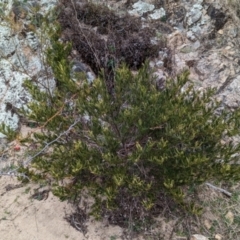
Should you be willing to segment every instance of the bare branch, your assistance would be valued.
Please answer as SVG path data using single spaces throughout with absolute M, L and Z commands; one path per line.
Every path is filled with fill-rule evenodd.
M 221 188 L 215 186 L 207 182 L 206 184 L 205 182 L 206 185 L 214 189 L 223 193 L 229 197 L 233 196 L 231 195 L 233 194 Z
M 72 129 L 72 128 L 80 122 L 81 122 L 81 118 L 77 118 L 72 125 L 70 125 L 68 129 L 60 134 L 59 136 L 50 142 L 45 145 L 41 150 L 34 155 L 30 157 L 29 158 L 29 159 L 24 162 L 23 165 L 25 167 L 29 165 L 33 160 L 34 159 L 42 153 L 47 149 L 54 143 L 58 141 L 61 137 L 68 134 Z M 0 172 L 0 176 L 13 176 L 17 177 L 21 176 L 27 178 L 29 178 L 25 175 L 17 172 L 19 169 L 19 167 L 18 167 L 13 170 L 9 171 L 5 173 L 4 172 Z

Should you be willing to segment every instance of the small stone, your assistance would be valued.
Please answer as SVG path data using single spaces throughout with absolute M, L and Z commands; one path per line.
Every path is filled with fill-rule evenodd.
M 160 19 L 166 16 L 166 13 L 164 9 L 162 8 L 154 10 L 154 12 L 148 16 L 150 17 L 150 18 L 155 20 Z
M 73 71 L 76 72 L 87 72 L 87 67 L 85 66 L 86 65 L 78 61 L 73 61 Z
M 226 45 L 225 50 L 229 50 L 233 47 L 230 46 L 227 46 Z
M 232 224 L 234 220 L 234 215 L 230 210 L 225 216 L 225 217 L 228 221 L 231 225 Z
M 187 20 L 187 24 L 190 26 L 200 20 L 202 16 L 202 8 L 203 8 L 201 4 L 194 4 L 190 11 L 189 11 L 187 15 L 188 19 Z
M 140 0 L 140 1 L 137 2 L 133 4 L 133 10 L 129 11 L 129 14 L 133 15 L 137 15 L 141 16 L 145 13 L 151 11 L 155 8 L 153 4 L 146 3 Z
M 156 66 L 159 67 L 163 67 L 164 66 L 164 62 L 160 60 L 156 62 Z
M 204 222 L 205 227 L 208 229 L 210 229 L 212 225 L 209 220 L 206 219 Z
M 223 34 L 223 30 L 221 29 L 217 32 L 222 35 Z
M 90 85 L 96 78 L 96 77 L 93 73 L 89 71 L 88 73 L 87 71 L 87 80 Z
M 220 234 L 216 234 L 215 237 L 216 240 L 222 240 L 223 238 L 224 237 Z
M 223 145 L 227 144 L 226 143 L 226 141 L 222 139 L 221 141 L 220 139 L 220 143 Z
M 192 41 L 195 41 L 196 39 L 196 38 L 193 32 L 192 31 L 188 31 L 187 34 L 187 38 Z
M 198 234 L 193 234 L 195 235 L 192 235 L 190 240 L 208 240 L 208 238 L 202 235 Z

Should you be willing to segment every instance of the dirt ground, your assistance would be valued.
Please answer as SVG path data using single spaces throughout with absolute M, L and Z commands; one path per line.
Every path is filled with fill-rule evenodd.
M 7 176 L 0 178 L 0 240 L 65 240 L 67 239 L 72 240 L 94 240 L 121 239 L 122 229 L 115 226 L 105 226 L 103 222 L 98 222 L 91 219 L 87 221 L 87 227 L 88 231 L 85 236 L 70 225 L 64 218 L 67 213 L 71 213 L 71 206 L 66 202 L 60 202 L 59 199 L 54 196 L 50 192 L 46 199 L 41 200 L 36 198 L 36 199 L 30 198 L 34 193 L 34 189 L 38 189 L 38 186 L 31 184 L 23 186 L 15 179 Z

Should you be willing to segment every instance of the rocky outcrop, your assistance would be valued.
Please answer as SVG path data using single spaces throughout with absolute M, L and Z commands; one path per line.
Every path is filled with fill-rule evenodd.
M 55 6 L 56 1 L 10 1 L 12 0 L 6 1 L 0 1 L 2 11 L 0 17 L 1 17 L 0 32 L 0 112 L 0 123 L 4 122 L 9 126 L 14 129 L 18 128 L 19 122 L 19 117 L 17 113 L 12 111 L 6 106 L 13 106 L 13 108 L 18 109 L 26 106 L 26 104 L 31 98 L 22 85 L 25 79 L 37 79 L 38 83 L 45 85 L 47 80 L 49 85 L 54 85 L 54 81 L 47 74 L 46 67 L 43 63 L 44 59 L 42 55 L 47 42 L 40 27 L 40 16 L 42 16 Z
M 219 0 L 215 1 L 210 0 L 206 1 L 200 0 L 163 1 L 157 2 L 152 0 L 126 1 L 116 1 L 100 1 L 120 14 L 127 13 L 140 18 L 143 25 L 152 27 L 157 31 L 156 37 L 152 41 L 166 40 L 167 46 L 159 51 L 158 56 L 152 59 L 150 63 L 155 70 L 158 82 L 162 83 L 167 78 L 173 76 L 186 68 L 190 70 L 190 77 L 198 88 L 216 87 L 218 96 L 226 107 L 239 107 L 240 80 L 239 73 L 240 56 L 238 19 L 231 8 Z M 22 86 L 23 81 L 27 78 L 34 79 L 43 84 L 47 81 L 54 88 L 54 80 L 49 78 L 46 74 L 46 67 L 43 63 L 42 51 L 48 40 L 41 35 L 41 19 L 47 11 L 56 5 L 56 1 L 20 1 L 8 1 L 0 0 L 2 21 L 0 27 L 0 91 L 1 95 L 0 106 L 0 122 L 4 122 L 12 128 L 18 128 L 18 115 L 6 109 L 7 102 L 17 108 L 24 106 L 31 98 Z M 83 71 L 78 67 L 85 64 L 75 60 L 74 71 Z M 90 69 L 87 73 L 90 82 L 94 79 L 94 75 Z
M 144 5 L 141 0 L 136 3 L 130 8 L 129 13 L 132 14 L 136 12 L 136 5 L 138 14 L 142 13 L 142 20 L 147 21 L 150 17 L 153 11 L 163 8 L 166 13 L 166 25 L 173 29 L 171 33 L 163 33 L 167 40 L 168 46 L 171 50 L 172 58 L 172 71 L 176 74 L 187 68 L 191 73 L 190 77 L 194 82 L 197 87 L 216 87 L 219 98 L 225 106 L 232 107 L 239 107 L 240 81 L 239 72 L 240 55 L 239 46 L 239 29 L 238 20 L 230 5 L 224 5 L 222 1 L 205 1 L 201 0 L 189 1 L 181 1 L 168 1 L 168 3 L 162 6 L 147 8 L 146 4 L 153 6 L 153 1 L 148 1 Z M 159 76 L 168 75 L 161 66 L 161 58 L 162 54 L 160 51 L 159 57 L 152 62 L 152 67 L 155 64 Z

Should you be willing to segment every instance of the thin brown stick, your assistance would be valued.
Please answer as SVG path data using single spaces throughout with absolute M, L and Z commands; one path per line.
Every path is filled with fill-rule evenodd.
M 206 184 L 205 182 L 206 185 L 214 189 L 215 190 L 219 191 L 223 193 L 229 197 L 233 196 L 231 195 L 233 194 L 221 188 L 215 186 L 207 182 Z

